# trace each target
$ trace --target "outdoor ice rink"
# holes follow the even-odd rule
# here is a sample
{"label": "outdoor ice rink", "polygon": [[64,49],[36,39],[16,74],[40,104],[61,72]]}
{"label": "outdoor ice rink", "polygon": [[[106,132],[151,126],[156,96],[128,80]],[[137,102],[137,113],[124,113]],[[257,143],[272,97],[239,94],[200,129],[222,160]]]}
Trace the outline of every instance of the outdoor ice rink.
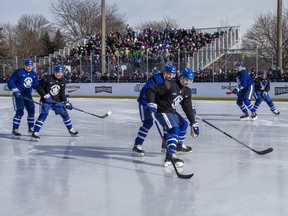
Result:
{"label": "outdoor ice rink", "polygon": [[[194,173],[193,177],[187,180],[177,178],[173,169],[163,169],[164,154],[160,153],[161,139],[154,125],[143,146],[146,153],[144,158],[131,157],[131,151],[140,123],[138,112],[138,105],[135,99],[96,99],[70,98],[73,106],[101,116],[111,109],[112,115],[104,119],[99,118],[74,110],[69,112],[75,129],[79,131],[80,137],[74,138],[69,135],[60,117],[51,112],[40,133],[41,139],[38,143],[30,142],[27,130],[26,112],[22,120],[20,131],[23,135],[20,140],[11,139],[12,119],[14,115],[11,97],[0,97],[0,216],[7,216],[201,216],[288,216],[288,129],[288,102],[275,102],[277,109],[281,112],[280,116],[275,116],[264,102],[259,108],[257,121],[239,121],[241,113],[234,101],[193,101],[199,116],[254,149],[259,151],[272,147],[274,151],[265,155],[259,155],[199,119],[200,135],[196,140],[187,134],[186,143],[194,148],[192,153],[180,156],[184,161],[184,174]],[[38,117],[38,105],[36,105],[36,117]]]}

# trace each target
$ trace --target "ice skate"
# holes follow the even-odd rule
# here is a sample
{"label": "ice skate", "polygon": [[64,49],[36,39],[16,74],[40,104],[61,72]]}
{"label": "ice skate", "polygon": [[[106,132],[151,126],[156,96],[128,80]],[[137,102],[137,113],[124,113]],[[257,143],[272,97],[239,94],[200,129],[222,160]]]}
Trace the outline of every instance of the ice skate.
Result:
{"label": "ice skate", "polygon": [[241,117],[240,115],[240,120],[249,120],[249,115],[247,111],[246,113],[244,113]]}
{"label": "ice skate", "polygon": [[18,129],[14,129],[12,132],[12,137],[16,139],[19,139],[21,137],[21,133],[19,133]]}
{"label": "ice skate", "polygon": [[276,115],[279,115],[281,113],[275,109],[276,110],[271,111]]}
{"label": "ice skate", "polygon": [[191,153],[192,151],[192,147],[188,146],[187,146],[184,144],[179,144],[178,146],[177,144],[176,154]]}
{"label": "ice skate", "polygon": [[33,132],[31,136],[30,141],[32,141],[36,142],[40,140],[40,137],[38,132]]}
{"label": "ice skate", "polygon": [[31,134],[34,132],[33,129],[33,127],[29,128],[28,129],[28,133]]}
{"label": "ice skate", "polygon": [[252,120],[257,120],[258,118],[257,113],[256,112],[252,112],[251,116]]}
{"label": "ice skate", "polygon": [[[176,157],[176,155],[172,153],[171,156],[172,159],[176,167],[183,167],[184,165],[184,161]],[[169,155],[168,154],[170,153],[167,153],[166,156],[164,163],[164,167],[173,167],[173,165]]]}
{"label": "ice skate", "polygon": [[166,153],[166,142],[164,141],[162,141],[161,149],[161,153]]}
{"label": "ice skate", "polygon": [[73,137],[78,137],[79,136],[79,132],[74,130],[72,127],[69,131],[70,135]]}
{"label": "ice skate", "polygon": [[145,152],[142,148],[142,145],[134,145],[134,147],[132,149],[132,156],[135,156],[140,157],[144,156]]}

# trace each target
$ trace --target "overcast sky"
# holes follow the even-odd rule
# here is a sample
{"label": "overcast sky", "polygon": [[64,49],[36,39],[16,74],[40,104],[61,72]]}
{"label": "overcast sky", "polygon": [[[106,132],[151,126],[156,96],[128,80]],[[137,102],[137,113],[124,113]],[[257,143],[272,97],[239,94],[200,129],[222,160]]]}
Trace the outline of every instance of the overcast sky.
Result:
{"label": "overcast sky", "polygon": [[[255,16],[261,14],[259,13],[265,14],[269,12],[276,12],[277,8],[277,0],[193,0],[122,0],[106,0],[106,4],[117,4],[120,12],[124,13],[128,24],[133,27],[142,22],[153,20],[162,20],[164,16],[176,19],[180,28],[190,28],[193,26],[200,28],[217,27],[227,25],[232,26],[236,26],[240,25],[243,35],[254,22]],[[49,10],[49,5],[52,0],[7,0],[1,1],[0,8],[0,23],[5,23],[16,24],[22,14],[41,14],[46,17],[49,21],[53,21],[53,17]],[[283,0],[283,7],[287,8],[288,4],[288,0]]]}

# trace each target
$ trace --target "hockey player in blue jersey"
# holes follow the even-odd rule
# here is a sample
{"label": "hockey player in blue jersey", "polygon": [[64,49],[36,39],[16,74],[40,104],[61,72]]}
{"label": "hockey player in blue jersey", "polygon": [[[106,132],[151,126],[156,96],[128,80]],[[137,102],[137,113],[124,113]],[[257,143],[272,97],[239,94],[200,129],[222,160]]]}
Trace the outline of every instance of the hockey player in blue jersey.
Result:
{"label": "hockey player in blue jersey", "polygon": [[256,110],[251,102],[251,98],[253,94],[254,87],[253,86],[253,80],[250,75],[248,71],[244,68],[244,63],[240,61],[236,63],[237,72],[236,75],[237,87],[232,90],[234,94],[237,94],[237,102],[236,102],[239,107],[244,114],[239,118],[242,120],[248,120],[249,116],[247,108],[252,112],[251,116],[252,120],[256,120],[258,117],[256,111]]}
{"label": "hockey player in blue jersey", "polygon": [[9,89],[13,94],[13,101],[14,109],[16,112],[13,118],[12,134],[14,138],[20,138],[21,134],[19,131],[19,127],[21,122],[21,119],[24,114],[24,107],[28,113],[27,117],[28,127],[28,132],[31,133],[34,126],[35,106],[32,99],[32,89],[37,89],[38,83],[38,77],[35,71],[33,71],[33,60],[28,58],[24,60],[24,68],[19,68],[13,73],[9,79],[7,84]]}
{"label": "hockey player in blue jersey", "polygon": [[[166,138],[167,150],[166,157],[164,163],[164,167],[171,167],[172,163],[171,158],[176,166],[180,167],[184,165],[184,161],[176,157],[176,153],[179,147],[182,148],[185,139],[188,126],[188,123],[177,111],[176,109],[180,104],[186,116],[189,121],[191,129],[191,134],[195,139],[199,134],[199,125],[195,119],[195,115],[193,110],[192,101],[192,95],[191,90],[188,85],[193,82],[194,76],[194,72],[190,68],[186,68],[181,71],[179,78],[170,80],[165,80],[165,82],[151,87],[146,89],[147,103],[147,110],[150,114],[154,113],[156,118],[162,126],[164,131],[168,134]],[[171,154],[171,157],[168,155]]]}
{"label": "hockey player in blue jersey", "polygon": [[268,93],[270,90],[270,81],[268,77],[267,76],[267,72],[268,71],[262,70],[259,75],[259,76],[254,79],[254,92],[253,94],[256,100],[254,104],[254,107],[257,111],[262,101],[263,100],[264,100],[270,108],[270,109],[275,115],[279,115],[280,113],[276,108],[269,94]]}
{"label": "hockey player in blue jersey", "polygon": [[44,76],[40,81],[37,91],[41,97],[40,101],[42,105],[40,114],[36,122],[34,127],[34,131],[31,137],[31,141],[36,141],[40,140],[39,133],[43,125],[43,124],[47,117],[50,109],[54,110],[56,114],[61,116],[66,127],[71,136],[79,136],[79,132],[73,129],[72,122],[68,113],[67,110],[72,110],[73,108],[71,103],[67,99],[65,93],[66,81],[63,76],[64,70],[62,66],[54,66],[54,74]]}
{"label": "hockey player in blue jersey", "polygon": [[[142,145],[145,139],[148,134],[149,130],[153,125],[153,120],[150,113],[147,110],[147,108],[146,89],[153,86],[157,84],[160,84],[164,82],[164,80],[169,80],[173,79],[176,75],[176,71],[175,67],[171,64],[167,64],[163,73],[153,73],[153,74],[146,82],[142,88],[139,95],[138,100],[137,98],[138,103],[140,118],[142,122],[142,126],[139,128],[136,139],[135,138],[134,146],[132,149],[132,155],[135,156],[144,156],[145,152],[142,147]],[[183,148],[179,149],[179,151],[186,152],[191,152],[192,148],[188,146],[183,145]],[[164,146],[162,144],[162,148],[166,148],[165,143]]]}

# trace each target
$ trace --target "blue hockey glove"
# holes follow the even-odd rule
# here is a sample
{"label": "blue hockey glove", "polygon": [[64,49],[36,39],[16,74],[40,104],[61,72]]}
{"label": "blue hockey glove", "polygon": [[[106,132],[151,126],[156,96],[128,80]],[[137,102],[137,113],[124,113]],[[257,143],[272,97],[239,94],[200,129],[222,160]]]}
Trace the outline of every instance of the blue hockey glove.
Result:
{"label": "blue hockey glove", "polygon": [[52,103],[53,102],[51,97],[50,94],[45,94],[47,95],[44,95],[45,102],[48,103]]}
{"label": "blue hockey glove", "polygon": [[65,108],[69,110],[72,110],[73,108],[72,103],[71,103],[68,101],[66,101],[65,104]]}
{"label": "blue hockey glove", "polygon": [[22,94],[21,96],[21,93],[18,88],[13,88],[15,89],[12,89],[13,96],[16,98],[21,98]]}
{"label": "blue hockey glove", "polygon": [[238,94],[240,90],[237,86],[236,88],[235,88],[232,90],[233,94]]}
{"label": "blue hockey glove", "polygon": [[147,106],[147,110],[150,114],[155,113],[156,113],[157,109],[157,104],[153,103],[148,103]]}
{"label": "blue hockey glove", "polygon": [[199,125],[197,121],[196,121],[192,123],[190,123],[191,131],[191,133],[190,133],[193,138],[197,138],[195,137],[199,136]]}

